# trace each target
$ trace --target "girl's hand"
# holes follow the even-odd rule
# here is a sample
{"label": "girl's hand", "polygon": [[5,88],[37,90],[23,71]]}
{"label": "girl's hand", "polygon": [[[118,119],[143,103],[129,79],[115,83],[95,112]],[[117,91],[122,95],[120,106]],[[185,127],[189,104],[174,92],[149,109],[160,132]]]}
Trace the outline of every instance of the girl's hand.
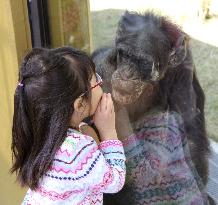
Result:
{"label": "girl's hand", "polygon": [[98,130],[100,135],[101,141],[108,140],[112,140],[117,139],[117,133],[115,127],[115,115],[113,102],[110,93],[106,94],[107,93],[103,93],[101,101],[99,103],[93,118],[95,125],[96,126]]}
{"label": "girl's hand", "polygon": [[92,137],[96,142],[98,145],[100,142],[98,136],[94,129],[92,127],[85,123],[81,123],[83,124],[78,128],[80,128],[80,132],[86,135],[88,135]]}

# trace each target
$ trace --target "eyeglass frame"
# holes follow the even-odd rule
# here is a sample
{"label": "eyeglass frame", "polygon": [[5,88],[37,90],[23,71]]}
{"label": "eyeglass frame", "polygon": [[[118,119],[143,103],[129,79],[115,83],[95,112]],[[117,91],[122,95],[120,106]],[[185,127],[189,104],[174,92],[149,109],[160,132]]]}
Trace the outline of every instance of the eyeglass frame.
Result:
{"label": "eyeglass frame", "polygon": [[95,73],[96,77],[96,79],[97,83],[88,90],[82,93],[79,97],[83,97],[85,94],[98,86],[102,85],[103,81],[101,77],[98,73]]}

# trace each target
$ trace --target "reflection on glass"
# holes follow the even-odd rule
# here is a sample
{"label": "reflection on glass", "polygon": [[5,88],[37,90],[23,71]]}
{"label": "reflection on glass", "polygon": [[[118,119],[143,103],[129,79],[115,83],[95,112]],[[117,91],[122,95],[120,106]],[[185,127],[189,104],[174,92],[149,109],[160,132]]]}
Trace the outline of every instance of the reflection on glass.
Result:
{"label": "reflection on glass", "polygon": [[[203,75],[208,75],[199,63],[203,59],[198,59],[198,55],[203,54],[200,48],[208,52],[209,45],[194,39],[184,32],[189,30],[187,19],[191,17],[189,12],[186,18],[181,18],[183,29],[167,18],[162,18],[166,12],[147,12],[141,15],[130,12],[125,12],[119,6],[117,10],[92,10],[94,48],[101,48],[93,54],[93,59],[96,65],[97,72],[104,78],[104,90],[112,93],[116,108],[116,124],[119,137],[123,142],[127,159],[127,174],[126,183],[121,192],[111,195],[105,195],[104,204],[111,204],[136,204],[215,204],[211,198],[218,199],[216,193],[207,189],[209,154],[209,142],[207,132],[218,141],[218,136],[211,130],[206,131],[204,108],[205,99],[203,89],[209,81],[214,81],[214,79],[206,79]],[[211,115],[208,106],[216,112],[214,102],[207,101],[206,118],[210,121]],[[218,49],[214,46],[209,49],[213,54],[218,53]],[[214,176],[209,172],[209,184]],[[216,121],[212,121],[213,126],[217,129]],[[218,184],[213,184],[214,190],[218,188]],[[195,18],[190,24],[200,20]],[[210,91],[210,87],[206,92],[206,96]],[[94,8],[94,1],[90,8]],[[209,69],[216,69],[212,65]],[[113,4],[110,8],[118,6]],[[110,46],[108,49],[101,47]],[[142,9],[142,1],[139,8]],[[185,5],[181,1],[179,5]],[[199,70],[199,76],[195,72]],[[213,96],[218,97],[214,92]],[[208,63],[212,59],[208,58]],[[213,167],[217,171],[218,167]],[[198,50],[198,54],[194,54]]]}

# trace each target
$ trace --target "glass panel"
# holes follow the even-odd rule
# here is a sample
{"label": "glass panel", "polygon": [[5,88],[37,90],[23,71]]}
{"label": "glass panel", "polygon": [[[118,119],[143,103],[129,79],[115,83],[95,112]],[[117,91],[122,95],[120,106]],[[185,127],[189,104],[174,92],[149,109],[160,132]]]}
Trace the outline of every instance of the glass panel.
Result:
{"label": "glass panel", "polygon": [[72,46],[81,49],[85,51],[90,52],[91,46],[89,21],[90,23],[89,14],[89,2],[86,0],[48,0],[48,5],[49,21],[51,36],[52,47],[56,47],[66,45]]}
{"label": "glass panel", "polygon": [[[215,162],[218,158],[218,106],[218,81],[215,74],[218,61],[218,32],[216,28],[218,24],[218,8],[215,1],[198,0],[193,1],[171,0],[146,0],[117,0],[103,1],[91,0],[90,4],[93,36],[93,59],[96,65],[97,72],[102,76],[104,83],[103,90],[112,93],[116,109],[116,125],[119,139],[123,141],[127,162],[127,174],[125,186],[119,193],[105,196],[105,204],[133,204],[209,204],[207,194],[218,201],[218,195],[214,190],[218,190],[218,184],[216,180],[218,168]],[[212,144],[212,155],[208,156],[209,144]],[[130,13],[124,13],[127,9]]]}

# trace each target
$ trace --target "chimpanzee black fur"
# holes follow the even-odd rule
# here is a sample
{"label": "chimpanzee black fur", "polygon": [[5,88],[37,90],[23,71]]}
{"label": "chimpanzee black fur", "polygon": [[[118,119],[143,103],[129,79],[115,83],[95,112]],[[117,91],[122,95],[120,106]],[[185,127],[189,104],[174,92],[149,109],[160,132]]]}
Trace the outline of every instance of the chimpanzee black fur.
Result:
{"label": "chimpanzee black fur", "polygon": [[[126,12],[121,18],[119,22],[116,37],[115,46],[108,48],[103,48],[98,50],[93,53],[92,57],[96,65],[97,72],[103,77],[105,83],[104,88],[109,91],[118,89],[121,94],[126,92],[122,85],[118,85],[127,79],[131,79],[136,83],[142,81],[158,85],[156,101],[152,106],[161,106],[164,110],[175,111],[181,115],[183,119],[188,140],[192,160],[205,186],[208,178],[208,156],[210,152],[209,147],[209,143],[205,127],[204,105],[205,101],[204,93],[197,78],[196,71],[189,44],[189,37],[176,25],[164,17],[156,15],[152,12],[147,12],[143,15],[135,13]],[[133,96],[135,101],[141,94]],[[132,98],[129,96],[131,102]]]}

